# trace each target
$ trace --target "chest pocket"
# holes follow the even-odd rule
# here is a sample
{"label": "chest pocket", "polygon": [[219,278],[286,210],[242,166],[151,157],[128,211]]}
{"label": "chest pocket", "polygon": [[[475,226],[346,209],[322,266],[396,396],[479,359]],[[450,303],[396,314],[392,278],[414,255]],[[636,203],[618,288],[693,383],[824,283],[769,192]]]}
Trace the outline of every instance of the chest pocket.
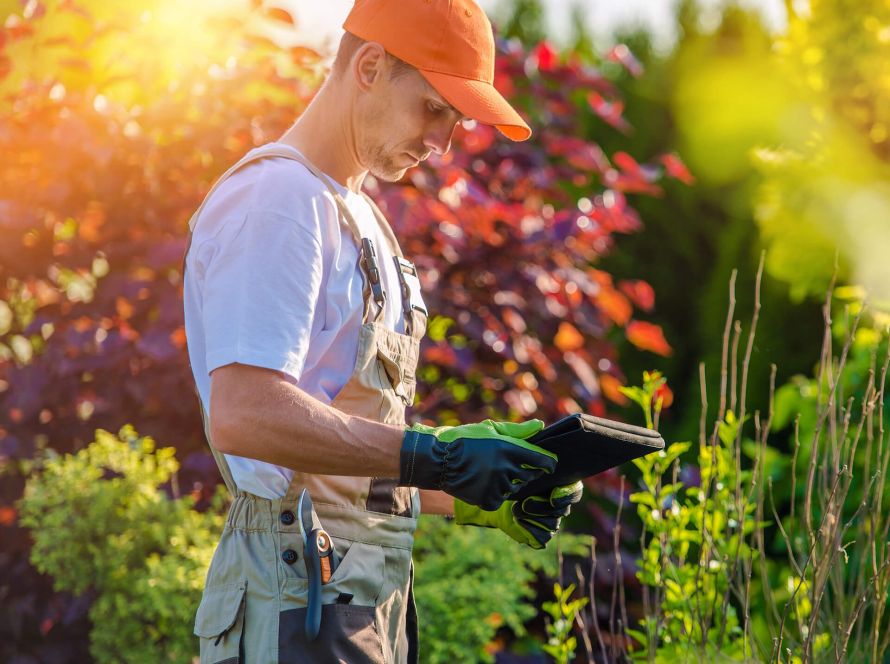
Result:
{"label": "chest pocket", "polygon": [[393,390],[406,406],[412,406],[416,390],[416,363],[408,360],[382,345],[378,344],[377,352],[378,366],[381,370],[384,387]]}

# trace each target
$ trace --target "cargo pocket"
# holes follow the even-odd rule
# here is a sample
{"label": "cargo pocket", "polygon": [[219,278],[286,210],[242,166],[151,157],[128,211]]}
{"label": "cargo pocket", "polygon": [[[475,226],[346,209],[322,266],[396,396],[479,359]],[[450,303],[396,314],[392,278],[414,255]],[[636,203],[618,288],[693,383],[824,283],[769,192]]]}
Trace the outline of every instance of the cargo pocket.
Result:
{"label": "cargo pocket", "polygon": [[219,586],[205,589],[195,620],[194,634],[200,638],[200,664],[242,664],[242,638],[245,609],[246,580],[238,583]]}
{"label": "cargo pocket", "polygon": [[384,385],[392,388],[407,407],[413,405],[416,388],[416,377],[414,371],[406,369],[404,364],[397,361],[397,356],[378,344],[377,355],[379,363],[382,367],[385,380]]}
{"label": "cargo pocket", "polygon": [[[279,613],[279,663],[342,661],[351,664],[384,664],[383,643],[376,619],[376,603],[383,586],[385,569],[385,556],[380,546],[355,541],[349,547],[328,583],[322,587],[321,627],[318,636],[311,643],[305,637],[305,597],[291,596],[289,602],[303,605]],[[293,584],[288,590],[301,592],[306,586]],[[341,549],[347,542],[334,537],[335,546]]]}

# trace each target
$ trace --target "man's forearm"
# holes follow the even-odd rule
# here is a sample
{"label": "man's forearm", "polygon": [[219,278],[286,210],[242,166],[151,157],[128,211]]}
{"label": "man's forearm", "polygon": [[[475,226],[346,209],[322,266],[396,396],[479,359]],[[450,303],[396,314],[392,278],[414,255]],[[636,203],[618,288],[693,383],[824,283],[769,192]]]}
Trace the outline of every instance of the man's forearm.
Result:
{"label": "man's forearm", "polygon": [[399,477],[399,457],[404,428],[350,415],[314,398],[273,371],[245,365],[228,365],[214,371],[211,376],[210,423],[212,443],[222,452],[264,461],[307,473],[372,477]]}
{"label": "man's forearm", "polygon": [[432,490],[420,490],[421,500],[421,512],[425,514],[433,514],[447,516],[453,516],[454,512],[454,498],[450,495],[442,491]]}

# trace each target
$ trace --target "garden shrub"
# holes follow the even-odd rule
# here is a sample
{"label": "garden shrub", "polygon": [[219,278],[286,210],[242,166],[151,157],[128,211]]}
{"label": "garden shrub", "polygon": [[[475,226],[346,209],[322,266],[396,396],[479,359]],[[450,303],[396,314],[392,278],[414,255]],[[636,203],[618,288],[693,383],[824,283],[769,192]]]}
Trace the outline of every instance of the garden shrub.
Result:
{"label": "garden shrub", "polygon": [[[701,472],[701,485],[686,486],[669,474],[678,458],[693,446],[688,442],[673,443],[666,450],[635,461],[642,474],[643,489],[630,497],[644,526],[643,548],[638,577],[644,587],[644,603],[655,610],[643,620],[642,632],[629,632],[645,644],[659,643],[658,654],[665,662],[687,655],[691,647],[710,661],[719,656],[736,661],[744,657],[741,629],[735,605],[722,602],[730,587],[728,568],[734,561],[751,558],[753,552],[744,539],[756,528],[752,518],[756,505],[748,500],[738,501],[735,489],[737,482],[747,485],[751,479],[751,472],[736,468],[732,447],[741,425],[732,411],[728,411],[713,444],[698,445],[697,464]],[[641,662],[649,659],[644,649],[640,656]]]}
{"label": "garden shrub", "polygon": [[885,75],[890,49],[886,28],[890,20],[890,6],[882,0],[813,0],[806,9],[789,4],[789,25],[785,34],[774,41],[775,69],[793,92],[794,123],[786,122],[782,137],[755,153],[755,162],[763,177],[755,198],[756,217],[767,252],[767,273],[790,284],[793,297],[821,296],[836,269],[842,282],[862,285],[873,299],[890,300],[890,272],[884,249],[890,241],[890,186],[890,88]]}
{"label": "garden shrub", "polygon": [[[438,516],[422,516],[415,539],[416,599],[420,624],[420,642],[423,662],[431,664],[458,662],[494,662],[493,641],[499,628],[506,627],[519,638],[527,635],[525,623],[536,616],[534,581],[540,576],[552,579],[558,576],[558,559],[554,540],[542,551],[520,545],[500,532],[486,528],[460,527]],[[586,554],[586,538],[562,533],[559,544],[566,553]]]}
{"label": "garden shrub", "polygon": [[564,589],[558,582],[553,588],[554,600],[542,602],[542,610],[546,612],[550,619],[547,626],[548,641],[543,647],[544,651],[552,657],[556,664],[567,664],[574,660],[577,643],[577,638],[572,634],[579,614],[589,601],[587,597],[573,598],[576,588],[572,583]]}
{"label": "garden shrub", "polygon": [[202,512],[193,510],[193,497],[170,498],[162,487],[173,481],[178,467],[172,447],[157,449],[151,438],[138,436],[129,425],[115,435],[99,429],[94,442],[75,454],[59,455],[49,453],[41,469],[30,478],[20,504],[22,525],[32,529],[31,563],[41,572],[52,575],[55,589],[76,594],[90,593],[94,598],[89,614],[91,621],[90,652],[98,663],[155,664],[159,662],[190,662],[198,649],[192,628],[205,576],[223,521],[218,509]]}
{"label": "garden shrub", "polygon": [[[630,495],[643,526],[637,576],[644,587],[641,630],[626,629],[636,642],[612,652],[616,659],[666,663],[692,657],[709,661],[767,661],[791,664],[814,662],[881,662],[890,642],[890,488],[885,479],[890,460],[890,443],[885,424],[890,405],[885,399],[890,359],[887,314],[869,313],[852,288],[833,289],[824,306],[825,327],[823,349],[815,378],[798,377],[776,392],[773,369],[768,413],[746,413],[747,377],[759,311],[758,297],[743,357],[739,357],[741,326],[730,324],[734,316],[734,296],[728,311],[720,391],[702,388],[704,401],[697,455],[690,464],[680,459],[693,443],[678,443],[634,462],[641,472],[641,490]],[[645,410],[647,423],[657,422],[659,404],[656,395],[663,381],[657,374],[646,375],[643,387],[624,390]],[[794,422],[791,449],[783,449],[781,431]],[[706,415],[717,405],[711,433],[706,430]],[[718,399],[709,405],[707,395],[716,393]]]}
{"label": "garden shrub", "polygon": [[[210,511],[195,511],[193,496],[170,497],[178,467],[173,448],[157,448],[150,437],[141,437],[128,425],[116,435],[99,429],[94,442],[75,454],[58,455],[49,449],[29,479],[20,506],[22,525],[30,529],[33,540],[31,562],[40,572],[51,575],[55,590],[92,595],[90,652],[98,663],[145,664],[191,662],[198,649],[192,628],[206,573],[224,522],[225,491],[221,486]],[[506,627],[519,637],[526,635],[524,623],[535,616],[533,583],[540,575],[551,579],[557,577],[557,556],[555,542],[543,551],[534,551],[491,529],[458,527],[438,516],[423,516],[420,521],[416,550],[416,590],[425,663],[493,661],[491,644],[499,627]],[[566,552],[584,553],[583,537],[563,535],[560,543]]]}

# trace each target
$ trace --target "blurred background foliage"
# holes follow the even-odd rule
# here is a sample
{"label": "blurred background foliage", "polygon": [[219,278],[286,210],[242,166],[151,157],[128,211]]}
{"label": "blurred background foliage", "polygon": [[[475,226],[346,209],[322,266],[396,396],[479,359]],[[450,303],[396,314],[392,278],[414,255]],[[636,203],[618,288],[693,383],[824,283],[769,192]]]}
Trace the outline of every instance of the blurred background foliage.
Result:
{"label": "blurred background foliage", "polygon": [[[730,276],[737,268],[737,310],[752,309],[757,260],[767,252],[761,316],[750,368],[749,411],[768,409],[770,363],[776,362],[782,417],[773,446],[789,455],[792,413],[807,412],[822,340],[820,303],[836,268],[841,282],[878,307],[872,328],[879,337],[888,320],[880,310],[890,298],[890,172],[890,6],[884,0],[788,0],[788,30],[773,35],[758,14],[728,3],[710,24],[693,0],[677,3],[678,40],[669,51],[657,50],[646,32],[622,32],[605,44],[590,34],[579,2],[570,35],[548,35],[542,0],[503,1],[492,15],[500,37],[497,85],[521,107],[537,130],[533,142],[511,145],[484,126],[457,133],[454,152],[413,171],[401,184],[367,186],[385,208],[406,252],[420,265],[432,317],[420,367],[421,384],[412,417],[444,424],[490,417],[551,419],[580,410],[632,421],[639,417],[618,388],[654,368],[669,378],[660,424],[666,440],[695,440],[700,416],[699,360],[709,389],[718,385]],[[42,555],[22,527],[17,505],[28,479],[49,455],[86,449],[97,428],[118,432],[127,424],[165,445],[174,445],[182,466],[160,484],[172,500],[187,498],[201,513],[213,503],[218,476],[204,442],[186,361],[179,295],[185,224],[214,179],[249,148],[278,138],[311,97],[326,71],[326,57],[292,39],[300,9],[236,0],[182,3],[140,0],[122,6],[90,0],[0,0],[0,397],[0,659],[18,662],[87,660],[90,605],[102,594],[98,575],[79,598],[67,593],[80,589],[36,574]],[[569,522],[573,530],[594,534],[608,550],[616,524],[616,503],[631,490],[612,472],[588,483],[588,502]],[[474,634],[506,663],[530,612],[485,618]],[[450,540],[430,526],[434,548],[421,549],[430,569],[467,554],[473,534]],[[522,561],[510,601],[519,601],[535,574],[553,575],[553,568]],[[620,568],[633,618],[641,600],[633,565]],[[631,562],[640,526],[629,523],[617,544]],[[598,567],[596,583],[611,584],[616,567],[609,562]]]}

